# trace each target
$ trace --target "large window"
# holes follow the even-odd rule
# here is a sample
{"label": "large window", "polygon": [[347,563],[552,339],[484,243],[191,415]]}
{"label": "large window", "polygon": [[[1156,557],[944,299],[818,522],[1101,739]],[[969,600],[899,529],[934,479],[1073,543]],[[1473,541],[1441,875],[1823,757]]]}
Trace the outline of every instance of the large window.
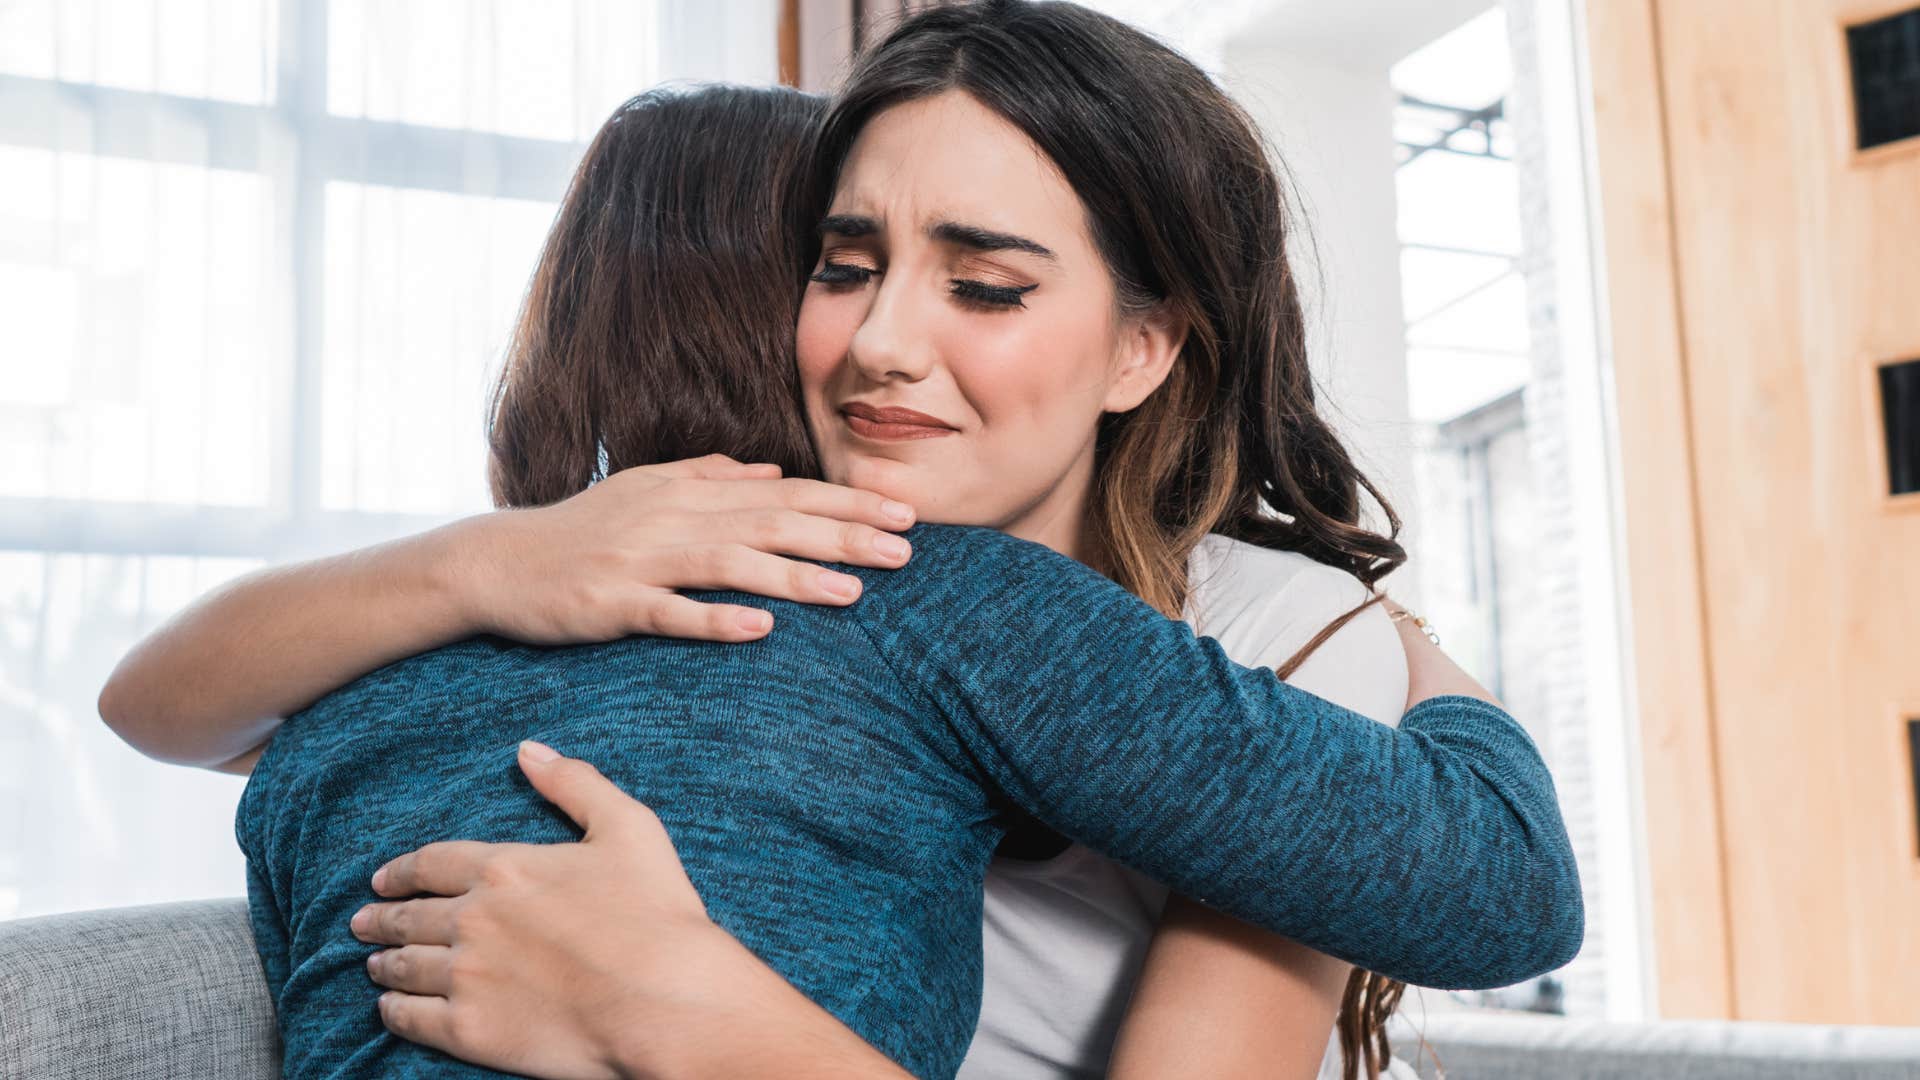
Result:
{"label": "large window", "polygon": [[1621,658],[1620,564],[1614,529],[1621,512],[1611,478],[1616,442],[1608,417],[1609,384],[1599,317],[1598,267],[1589,217],[1592,160],[1585,146],[1584,48],[1575,3],[1510,0],[1489,8],[1395,64],[1397,180],[1410,413],[1421,429],[1413,461],[1418,490],[1413,557],[1421,572],[1422,602],[1443,629],[1444,646],[1522,718],[1550,764],[1582,876],[1588,927],[1582,952],[1568,967],[1530,985],[1479,995],[1485,1003],[1586,1016],[1638,1017],[1647,1011],[1640,960],[1642,880],[1633,811],[1632,725]]}
{"label": "large window", "polygon": [[486,390],[543,233],[585,142],[620,100],[669,78],[772,82],[776,68],[775,5],[653,0],[0,0],[0,435],[0,917],[242,891],[230,820],[240,780],[146,762],[99,724],[93,700],[113,663],[137,637],[198,593],[256,565],[363,544],[485,506],[482,431]]}

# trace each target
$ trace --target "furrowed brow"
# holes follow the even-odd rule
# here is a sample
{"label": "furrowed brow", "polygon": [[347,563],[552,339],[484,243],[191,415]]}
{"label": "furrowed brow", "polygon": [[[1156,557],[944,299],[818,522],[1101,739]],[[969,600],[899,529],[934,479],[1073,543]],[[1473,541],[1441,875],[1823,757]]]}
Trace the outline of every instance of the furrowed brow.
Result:
{"label": "furrowed brow", "polygon": [[1039,243],[1017,235],[999,232],[972,225],[954,222],[939,222],[928,231],[935,240],[983,251],[1018,251],[1057,261],[1055,253]]}
{"label": "furrowed brow", "polygon": [[817,228],[820,236],[834,235],[851,238],[873,235],[879,231],[879,224],[874,218],[858,215],[829,215],[820,222]]}

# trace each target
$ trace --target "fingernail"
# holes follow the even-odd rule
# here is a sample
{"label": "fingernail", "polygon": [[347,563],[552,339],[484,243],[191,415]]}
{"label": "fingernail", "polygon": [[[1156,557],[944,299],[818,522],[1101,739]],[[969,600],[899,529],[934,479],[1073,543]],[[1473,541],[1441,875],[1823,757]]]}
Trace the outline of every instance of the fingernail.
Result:
{"label": "fingernail", "polygon": [[519,744],[520,750],[529,760],[540,763],[549,762],[556,759],[560,756],[555,750],[541,743],[531,740],[524,740]]}
{"label": "fingernail", "polygon": [[364,931],[370,919],[367,908],[362,908],[353,915],[350,921],[350,927],[356,931]]}
{"label": "fingernail", "polygon": [[376,870],[372,877],[371,881],[373,888],[377,891],[383,889],[387,875],[387,868],[384,866]]}
{"label": "fingernail", "polygon": [[894,520],[904,522],[911,521],[914,514],[913,508],[906,504],[892,500],[884,500],[882,506],[883,514]]}
{"label": "fingernail", "polygon": [[875,538],[874,545],[877,551],[884,556],[893,559],[907,559],[911,553],[911,546],[907,541],[899,537],[888,534],[881,534]]}
{"label": "fingernail", "polygon": [[384,949],[370,954],[367,959],[367,966],[370,972],[377,972],[384,956]]}
{"label": "fingernail", "polygon": [[765,632],[771,626],[771,616],[765,612],[753,610],[747,610],[740,613],[737,619],[737,624],[742,630],[753,633]]}
{"label": "fingernail", "polygon": [[860,581],[850,576],[827,570],[821,570],[819,577],[822,588],[838,597],[849,598],[856,596],[860,590]]}

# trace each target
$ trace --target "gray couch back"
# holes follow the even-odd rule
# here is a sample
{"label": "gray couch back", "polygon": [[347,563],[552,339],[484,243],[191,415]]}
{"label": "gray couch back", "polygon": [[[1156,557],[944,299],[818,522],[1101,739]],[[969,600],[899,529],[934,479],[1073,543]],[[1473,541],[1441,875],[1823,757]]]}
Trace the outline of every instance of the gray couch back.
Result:
{"label": "gray couch back", "polygon": [[243,899],[222,899],[103,910],[0,922],[0,1077],[39,1080],[201,1080],[278,1080],[281,1051],[272,1006],[255,951]]}
{"label": "gray couch back", "polygon": [[[280,1050],[273,1012],[253,945],[244,900],[226,899],[123,908],[0,922],[0,1077],[39,1080],[278,1080]],[[1423,1017],[1402,1015],[1394,1021],[1394,1050],[1431,1080],[1920,1080],[1920,1029],[1714,1022],[1611,1023],[1526,1016],[1436,1012]]]}
{"label": "gray couch back", "polygon": [[1853,1026],[1711,1021],[1610,1022],[1484,1012],[1449,1012],[1420,1017],[1397,1015],[1390,1030],[1395,1055],[1413,1064],[1423,1080],[1729,1080],[1920,1080],[1920,1029]]}

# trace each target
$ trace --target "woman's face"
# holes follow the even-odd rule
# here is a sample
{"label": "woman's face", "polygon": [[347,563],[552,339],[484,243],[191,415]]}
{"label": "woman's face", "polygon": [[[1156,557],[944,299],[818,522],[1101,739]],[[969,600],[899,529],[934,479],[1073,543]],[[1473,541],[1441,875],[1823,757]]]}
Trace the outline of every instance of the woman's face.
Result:
{"label": "woman's face", "polygon": [[802,304],[797,333],[800,376],[809,421],[828,479],[876,490],[916,506],[921,521],[993,526],[1076,555],[1094,466],[1094,436],[1100,414],[1136,407],[1164,378],[1179,342],[1159,320],[1118,314],[1113,282],[1093,242],[1080,200],[1054,165],[1024,133],[963,92],[954,91],[888,108],[871,119],[851,149],[822,229],[822,255]]}

